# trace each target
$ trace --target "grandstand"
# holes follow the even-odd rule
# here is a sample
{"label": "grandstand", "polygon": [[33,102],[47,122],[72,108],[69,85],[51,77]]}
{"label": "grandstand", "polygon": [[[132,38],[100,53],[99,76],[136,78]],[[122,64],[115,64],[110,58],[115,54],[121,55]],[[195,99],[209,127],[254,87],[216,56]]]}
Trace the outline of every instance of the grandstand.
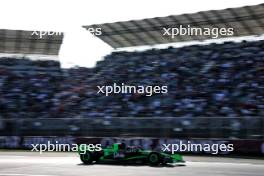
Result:
{"label": "grandstand", "polygon": [[[263,71],[264,67],[264,40],[257,41],[225,42],[220,44],[194,45],[176,48],[170,47],[163,49],[153,49],[140,52],[114,52],[108,55],[93,68],[79,68],[61,69],[58,61],[36,61],[27,59],[1,58],[0,65],[1,76],[0,83],[0,117],[4,119],[1,132],[6,135],[50,135],[115,136],[120,135],[152,137],[164,137],[215,138],[263,139],[264,120],[264,99],[263,95],[264,79]],[[101,24],[85,26],[88,28],[102,28],[102,35],[98,37],[114,48],[126,47],[209,39],[211,36],[190,37],[186,36],[177,36],[173,38],[162,36],[161,28],[177,26],[182,23],[192,25],[196,27],[232,27],[236,31],[234,36],[260,35],[264,33],[263,18],[263,4],[255,6],[204,12],[134,21]],[[114,83],[132,85],[151,85],[168,86],[168,94],[156,94],[149,97],[142,94],[120,94],[107,96],[97,93],[97,86],[111,85]],[[24,52],[24,49],[17,46],[14,51],[7,49],[6,52],[28,54],[57,54],[63,38],[57,39],[41,39],[45,41],[36,41],[45,44],[44,48],[34,44],[29,48],[30,52]],[[161,118],[166,122],[164,126],[160,124]],[[60,74],[54,74],[54,69],[58,69]],[[27,72],[30,68],[34,71]],[[211,131],[209,136],[207,131]]]}
{"label": "grandstand", "polygon": [[[78,176],[82,175],[95,176],[117,176],[121,175],[134,176],[173,176],[177,175],[192,176],[262,176],[264,172],[264,6],[261,0],[245,1],[175,1],[171,0],[153,1],[124,1],[120,0],[110,1],[54,1],[50,0],[37,3],[33,0],[25,1],[2,1],[0,13],[4,21],[0,24],[5,28],[28,29],[32,31],[0,29],[0,176]],[[37,28],[65,31],[66,36],[62,32],[48,31],[33,31]],[[254,4],[256,5],[238,7],[241,5]],[[198,9],[207,11],[194,11]]]}
{"label": "grandstand", "polygon": [[100,39],[114,48],[119,48],[136,46],[140,46],[162,44],[189,41],[200,41],[213,38],[212,33],[209,35],[176,35],[172,37],[164,35],[164,28],[173,28],[181,26],[186,27],[190,26],[196,28],[207,28],[211,29],[215,28],[219,29],[224,28],[232,28],[234,32],[232,36],[220,34],[217,38],[248,36],[258,36],[264,34],[264,18],[263,14],[264,8],[264,4],[260,4],[258,5],[241,7],[237,8],[229,8],[221,10],[213,10],[205,11],[189,14],[172,15],[165,17],[160,17],[138,20],[134,20],[112,23],[97,24],[84,26],[88,30],[91,28],[95,29],[100,28],[102,32],[102,35],[97,35]]}
{"label": "grandstand", "polygon": [[0,29],[0,54],[26,55],[34,55],[35,57],[39,55],[50,56],[57,56],[61,46],[63,38],[63,33],[58,33],[52,32],[53,35],[49,35],[49,33],[41,33],[41,37],[40,35],[40,31],[32,31],[14,30]]}
{"label": "grandstand", "polygon": [[[224,116],[227,117],[258,116],[260,117],[264,115],[263,108],[264,99],[262,94],[263,82],[263,61],[264,53],[263,51],[264,41],[252,42],[244,42],[240,43],[234,43],[230,42],[222,44],[214,44],[201,46],[196,45],[180,48],[171,48],[159,50],[148,50],[144,52],[122,52],[114,53],[106,57],[104,61],[100,61],[94,69],[64,69],[60,78],[51,74],[51,70],[44,75],[29,75],[36,84],[29,82],[20,75],[15,75],[24,80],[17,84],[17,79],[13,74],[8,75],[2,80],[4,93],[3,99],[9,99],[10,104],[18,106],[11,109],[2,99],[2,112],[8,113],[16,111],[16,116],[26,113],[29,108],[34,110],[37,114],[32,115],[32,111],[24,117],[52,117],[56,113],[56,117],[71,118],[80,117],[84,118],[95,117],[180,117],[184,116],[193,117],[201,116],[206,117]],[[122,94],[107,96],[97,93],[96,85],[112,85],[114,82],[118,84],[124,83],[128,85],[164,85],[168,86],[168,93],[163,95],[154,95],[147,97],[142,94]],[[32,61],[22,60],[32,64],[37,64],[41,67],[48,68],[53,65],[57,66],[59,63],[48,61]],[[41,107],[42,111],[38,108],[33,108],[31,103],[37,96],[40,100],[45,102],[35,106]],[[15,103],[11,100],[17,102],[17,98],[10,98],[18,93],[19,88],[21,92],[20,96],[24,97],[26,101]],[[3,61],[8,65],[13,63]],[[32,92],[38,93],[33,97]],[[15,62],[15,64],[18,68],[19,64]],[[40,92],[34,92],[36,88]],[[19,107],[25,109],[20,111]],[[22,92],[27,92],[27,94],[22,94]],[[47,96],[50,94],[54,96]],[[21,105],[25,103],[28,105]]]}

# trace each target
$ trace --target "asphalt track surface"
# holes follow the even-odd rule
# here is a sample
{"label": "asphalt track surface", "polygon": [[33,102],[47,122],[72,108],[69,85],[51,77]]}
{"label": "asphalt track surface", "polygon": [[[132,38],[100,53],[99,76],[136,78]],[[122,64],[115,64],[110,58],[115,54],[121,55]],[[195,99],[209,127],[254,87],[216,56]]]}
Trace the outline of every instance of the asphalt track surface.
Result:
{"label": "asphalt track surface", "polygon": [[264,176],[264,160],[250,159],[238,159],[230,158],[187,156],[183,158],[187,161],[184,165],[176,166],[162,166],[156,167],[128,165],[110,165],[104,164],[82,165],[76,153],[46,153],[42,154],[30,152],[0,152],[0,176],[176,176],[174,175],[183,176]]}

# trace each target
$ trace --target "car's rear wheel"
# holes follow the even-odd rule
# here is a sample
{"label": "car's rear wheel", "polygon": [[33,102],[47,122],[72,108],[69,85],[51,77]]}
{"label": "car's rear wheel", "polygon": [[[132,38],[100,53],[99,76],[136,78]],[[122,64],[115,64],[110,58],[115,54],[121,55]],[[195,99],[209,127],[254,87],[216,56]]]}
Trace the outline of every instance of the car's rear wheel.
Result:
{"label": "car's rear wheel", "polygon": [[156,166],[156,165],[160,164],[160,157],[158,153],[156,153],[152,152],[154,153],[150,153],[148,157],[148,161],[150,165]]}
{"label": "car's rear wheel", "polygon": [[93,162],[93,158],[92,153],[87,151],[86,153],[82,154],[80,154],[80,158],[83,163],[86,164],[92,164]]}

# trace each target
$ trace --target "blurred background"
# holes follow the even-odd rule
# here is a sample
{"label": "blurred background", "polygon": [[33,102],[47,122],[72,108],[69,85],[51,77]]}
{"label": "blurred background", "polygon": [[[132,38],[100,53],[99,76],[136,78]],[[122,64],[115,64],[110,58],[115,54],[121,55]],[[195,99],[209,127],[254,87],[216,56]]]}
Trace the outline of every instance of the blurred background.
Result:
{"label": "blurred background", "polygon": [[[197,19],[186,21],[191,24],[200,26],[205,25],[229,25],[237,31],[234,37],[241,37],[234,40],[208,41],[200,43],[203,38],[197,38],[179,37],[172,41],[168,38],[158,44],[166,43],[171,46],[147,48],[143,50],[123,49],[122,45],[135,47],[148,45],[149,39],[163,38],[157,34],[157,26],[150,26],[152,30],[141,29],[145,26],[133,24],[137,31],[133,31],[126,22],[117,22],[121,27],[117,27],[115,23],[94,26],[102,27],[103,35],[98,37],[112,50],[102,58],[98,58],[94,67],[81,66],[77,63],[75,67],[64,67],[58,55],[65,45],[61,45],[65,40],[64,35],[58,36],[45,36],[43,39],[30,35],[32,31],[10,30],[1,30],[0,35],[0,47],[1,51],[0,66],[0,148],[9,149],[30,149],[31,144],[45,143],[49,140],[64,143],[100,143],[107,145],[121,141],[131,145],[140,145],[146,148],[156,148],[165,143],[176,143],[180,140],[192,140],[198,143],[233,143],[235,149],[234,154],[263,156],[264,152],[264,47],[263,34],[263,4],[259,4],[254,13],[250,7],[241,17],[238,13],[228,18],[219,18],[204,17],[206,24],[198,23]],[[147,86],[151,85],[168,86],[168,94],[158,94],[148,97],[143,94],[114,94],[106,97],[102,94],[97,94],[98,86],[114,84],[119,84]],[[155,18],[159,25],[176,25],[176,21],[164,24],[163,18]],[[100,47],[95,47],[99,49],[86,49],[101,54]],[[106,25],[116,27],[115,30],[107,29]],[[195,42],[185,46],[181,42]],[[119,43],[121,47],[113,47],[113,43]],[[173,45],[178,41],[182,45]],[[248,41],[248,36],[253,36]],[[142,39],[137,41],[135,37]]]}

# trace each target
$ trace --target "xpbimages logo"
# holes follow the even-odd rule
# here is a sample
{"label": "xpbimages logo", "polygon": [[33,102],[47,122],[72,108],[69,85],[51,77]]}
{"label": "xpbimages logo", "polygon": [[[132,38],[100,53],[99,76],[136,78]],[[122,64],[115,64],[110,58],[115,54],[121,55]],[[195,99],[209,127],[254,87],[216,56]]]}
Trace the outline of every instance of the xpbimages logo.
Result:
{"label": "xpbimages logo", "polygon": [[66,144],[62,144],[57,141],[56,140],[55,144],[49,141],[47,143],[43,144],[31,144],[32,148],[31,151],[34,152],[38,152],[41,154],[44,152],[75,152],[79,151],[82,154],[86,153],[88,151],[92,151],[90,152],[97,151],[101,151],[102,149],[101,144]]}
{"label": "xpbimages logo", "polygon": [[217,143],[195,143],[191,141],[180,141],[179,143],[175,144],[163,144],[162,147],[162,151],[165,152],[169,152],[173,154],[179,152],[192,152],[190,153],[203,152],[212,154],[216,154],[223,153],[221,154],[228,153],[234,151],[234,147],[233,144]]}
{"label": "xpbimages logo", "polygon": [[181,25],[178,26],[180,27],[167,28],[163,28],[163,36],[170,36],[171,38],[175,38],[175,36],[186,36],[184,35],[193,36],[211,36],[211,38],[215,39],[219,37],[220,36],[233,36],[234,34],[234,28],[212,28],[206,27],[202,28],[198,27],[192,27],[189,25],[185,26]]}
{"label": "xpbimages logo", "polygon": [[52,36],[57,35],[58,36],[64,34],[62,32],[48,31],[33,31],[31,35],[34,36],[38,36],[41,40],[44,36],[48,35],[46,36]]}
{"label": "xpbimages logo", "polygon": [[97,94],[99,94],[100,93],[106,95],[104,96],[108,96],[111,94],[120,94],[118,93],[125,94],[143,94],[146,96],[151,96],[154,94],[164,94],[168,93],[168,87],[166,86],[157,86],[159,85],[153,86],[152,85],[146,86],[140,85],[136,86],[132,85],[126,85],[123,83],[120,85],[119,85],[115,83],[113,85],[105,86],[97,86],[98,90]]}

